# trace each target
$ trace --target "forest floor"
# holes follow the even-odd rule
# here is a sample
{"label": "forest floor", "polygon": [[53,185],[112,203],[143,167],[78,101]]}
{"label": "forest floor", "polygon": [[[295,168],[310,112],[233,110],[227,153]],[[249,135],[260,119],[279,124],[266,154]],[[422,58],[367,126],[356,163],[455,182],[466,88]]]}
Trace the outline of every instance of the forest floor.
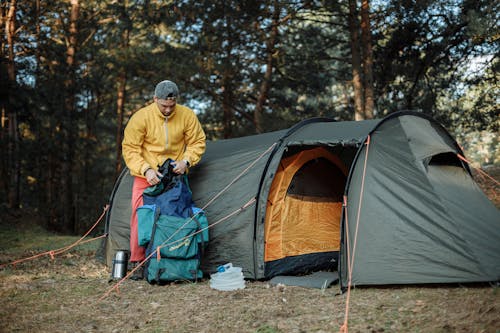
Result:
{"label": "forest floor", "polygon": [[[178,283],[162,286],[149,285],[146,281],[124,281],[117,290],[106,294],[117,282],[109,281],[110,273],[107,267],[94,258],[99,241],[85,244],[52,259],[48,256],[0,268],[0,332],[238,332],[268,333],[309,332],[339,332],[345,320],[347,293],[341,294],[337,284],[323,290],[298,287],[271,286],[265,281],[247,281],[245,289],[234,291],[218,291],[210,288],[208,279],[195,283]],[[348,311],[348,332],[500,332],[500,289],[486,284],[468,284],[463,285],[413,286],[398,286],[355,288],[350,295]],[[49,233],[36,223],[36,215],[23,214],[14,216],[3,214],[0,221],[0,264],[70,244],[79,238]],[[499,187],[485,177],[477,176],[478,182],[496,205],[500,208]],[[494,177],[500,180],[500,168],[487,170]]]}

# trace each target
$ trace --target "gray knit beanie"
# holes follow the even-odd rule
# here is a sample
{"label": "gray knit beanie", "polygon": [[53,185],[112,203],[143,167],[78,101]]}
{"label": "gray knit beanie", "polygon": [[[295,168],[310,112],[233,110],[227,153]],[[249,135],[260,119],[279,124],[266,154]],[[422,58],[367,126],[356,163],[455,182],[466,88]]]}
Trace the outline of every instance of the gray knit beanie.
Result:
{"label": "gray knit beanie", "polygon": [[173,98],[177,98],[179,94],[178,88],[176,84],[173,82],[168,80],[164,80],[157,84],[155,90],[154,94],[156,98],[162,99]]}

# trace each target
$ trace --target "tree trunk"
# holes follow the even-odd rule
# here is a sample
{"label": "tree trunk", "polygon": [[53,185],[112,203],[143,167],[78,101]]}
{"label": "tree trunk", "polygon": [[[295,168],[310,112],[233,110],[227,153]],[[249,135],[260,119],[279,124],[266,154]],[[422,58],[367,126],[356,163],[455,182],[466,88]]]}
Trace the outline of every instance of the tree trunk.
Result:
{"label": "tree trunk", "polygon": [[359,25],[356,0],[349,0],[349,26],[351,41],[351,50],[352,72],[352,81],[354,93],[354,103],[355,111],[354,118],[356,121],[365,119],[364,112],[363,90],[361,74],[362,70],[361,65],[361,60],[359,44]]}
{"label": "tree trunk", "polygon": [[76,65],[76,52],[78,40],[78,28],[77,23],[79,15],[79,4],[78,0],[71,0],[71,6],[69,34],[66,56],[67,77],[65,81],[65,116],[63,136],[63,159],[61,162],[61,197],[63,210],[62,223],[61,227],[63,231],[74,232],[75,228],[75,215],[74,217],[75,207],[73,188],[73,171],[75,143],[75,115],[76,111],[75,107],[76,81],[75,77]]}
{"label": "tree trunk", "polygon": [[[126,97],[127,73],[126,63],[128,62],[128,55],[125,61],[125,65],[121,67],[118,77],[117,98],[117,114],[116,149],[115,174],[115,179],[119,176],[122,170],[122,150],[121,146],[123,138],[123,126]],[[129,46],[131,25],[132,23],[127,12],[128,1],[125,1],[121,8],[120,19],[125,25],[122,32],[120,47],[124,51],[128,50]]]}
{"label": "tree trunk", "polygon": [[[36,142],[39,154],[37,154],[35,167],[36,169],[35,174],[37,181],[37,192],[41,193],[37,197],[36,207],[47,207],[46,203],[49,202],[49,194],[43,188],[43,180],[46,175],[50,173],[47,162],[47,148],[44,141],[46,140],[41,119],[42,118],[38,113],[35,118],[37,119],[35,129],[37,138],[45,138]],[[34,39],[39,43],[41,36],[41,22],[40,18],[41,8],[41,0],[35,0],[35,34]],[[38,91],[41,85],[40,83],[41,65],[41,52],[39,46],[35,50],[35,90]]]}
{"label": "tree trunk", "polygon": [[[232,137],[233,133],[232,129],[233,125],[234,115],[233,107],[235,104],[233,99],[234,99],[233,73],[234,69],[232,65],[233,55],[232,56],[233,48],[233,35],[232,26],[233,24],[231,15],[225,15],[226,23],[226,39],[227,43],[225,48],[224,63],[222,78],[222,99],[223,121],[223,137],[226,139]],[[228,8],[224,7],[224,11],[228,11]]]}
{"label": "tree trunk", "polygon": [[369,0],[362,0],[361,13],[361,26],[363,57],[363,79],[364,93],[364,115],[366,119],[372,119],[374,116],[374,100],[373,77],[373,59],[372,50],[371,29],[369,11]]}
{"label": "tree trunk", "polygon": [[[8,123],[6,106],[6,102],[8,98],[8,83],[7,65],[5,53],[5,43],[6,45],[5,36],[6,38],[5,29],[5,24],[7,17],[7,7],[1,4],[0,9],[0,118],[0,151],[7,152],[6,139],[8,135],[7,130]],[[3,157],[0,161],[0,196],[7,198],[8,194],[8,179],[7,175],[8,171],[7,159]]]}
{"label": "tree trunk", "polygon": [[273,60],[275,51],[275,47],[278,34],[278,27],[280,23],[279,18],[280,11],[279,2],[275,1],[273,6],[274,10],[271,29],[269,37],[266,44],[267,45],[266,71],[260,86],[259,93],[254,113],[254,121],[256,133],[262,133],[263,131],[262,117],[264,109],[264,104],[266,103],[271,83],[272,74],[273,70]]}
{"label": "tree trunk", "polygon": [[15,25],[16,11],[16,0],[11,0],[5,23],[5,30],[7,37],[8,50],[7,59],[7,100],[4,108],[7,121],[7,172],[6,172],[8,188],[8,207],[12,209],[19,209],[20,201],[20,174],[19,151],[19,135],[16,110],[14,106],[14,95],[16,88],[16,73],[14,48],[16,29]]}
{"label": "tree trunk", "polygon": [[223,115],[223,122],[224,126],[223,135],[225,139],[232,137],[233,115],[233,107],[234,103],[233,98],[234,98],[231,75],[228,72],[232,69],[226,68],[225,73],[223,79],[222,103]]}
{"label": "tree trunk", "polygon": [[122,152],[121,145],[123,138],[123,128],[124,112],[126,93],[126,89],[127,77],[126,68],[122,68],[121,72],[118,77],[117,98],[117,116],[116,145],[116,149],[115,174],[115,179],[118,177],[122,170]]}

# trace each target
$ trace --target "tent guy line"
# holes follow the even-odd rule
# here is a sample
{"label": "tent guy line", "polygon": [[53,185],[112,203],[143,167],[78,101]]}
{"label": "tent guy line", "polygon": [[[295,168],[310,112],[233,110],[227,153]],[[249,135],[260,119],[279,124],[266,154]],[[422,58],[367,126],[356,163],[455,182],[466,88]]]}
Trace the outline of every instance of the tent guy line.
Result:
{"label": "tent guy line", "polygon": [[[178,243],[195,235],[203,232],[208,229],[212,228],[216,225],[225,221],[243,211],[255,203],[256,199],[257,198],[253,197],[246,203],[238,209],[234,211],[205,228],[203,228],[187,236],[166,244],[165,245],[166,241],[156,248],[156,250],[151,253],[126,275],[104,293],[99,299],[100,302],[110,295],[112,291],[116,290],[118,293],[119,287],[123,282],[131,277],[134,273],[137,270],[147,262],[156,253],[157,257],[157,261],[161,256],[159,252],[161,248],[172,245]],[[168,240],[172,238],[170,237]]]}
{"label": "tent guy line", "polygon": [[[358,233],[359,227],[360,215],[364,190],[366,174],[366,170],[368,158],[370,142],[370,135],[368,135],[366,141],[365,160],[364,160],[360,194],[359,195],[359,203],[357,208],[358,210],[356,224],[352,257],[350,257],[350,241],[349,234],[348,230],[346,234],[347,250],[347,262],[349,274],[345,306],[344,322],[340,329],[341,333],[348,333],[348,321],[350,305],[351,286],[352,276],[352,267],[354,266],[354,262],[356,247]],[[349,225],[347,218],[347,196],[343,196],[343,206],[346,218],[345,224],[345,228],[348,229]]]}
{"label": "tent guy line", "polygon": [[[277,144],[273,144],[263,153],[257,158],[246,168],[238,175],[225,187],[220,191],[206,204],[200,209],[203,211],[208,207],[217,199],[228,189],[235,183],[247,172],[264,156]],[[187,225],[195,218],[197,213],[190,218],[185,221],[177,230],[158,246],[156,252],[158,253],[157,260],[161,257],[159,254],[161,248],[177,243],[181,242],[190,237],[186,236],[174,242],[168,243],[175,235]],[[190,235],[194,235],[198,234],[212,226],[217,224],[227,218],[223,218],[216,223],[209,224],[209,227],[203,229],[196,232]],[[255,197],[246,204],[241,206],[246,208],[250,203],[256,201]],[[240,209],[235,211],[236,212],[241,211],[241,207]],[[234,215],[232,212],[230,216]]]}
{"label": "tent guy line", "polygon": [[79,239],[75,242],[65,247],[40,253],[32,256],[20,259],[7,263],[0,265],[0,269],[1,269],[9,265],[13,265],[14,266],[19,263],[26,261],[35,259],[42,256],[49,255],[53,260],[56,255],[59,255],[79,245],[87,243],[102,238],[107,237],[106,233],[97,237],[90,239],[84,241],[84,238],[88,236],[92,230],[96,228],[105,215],[111,205],[105,205],[105,206],[101,215],[90,229]]}
{"label": "tent guy line", "polygon": [[209,201],[200,209],[204,210],[223,194],[228,189],[245,174],[261,159],[268,153],[276,146],[276,143],[274,143],[258,157],[246,168],[238,175],[225,187],[218,193]]}
{"label": "tent guy line", "polygon": [[[83,241],[84,238],[88,236],[93,229],[95,229],[103,218],[110,207],[110,205],[106,204],[101,215],[90,229],[77,241],[65,247],[40,253],[29,257],[20,259],[0,265],[0,269],[10,265],[16,266],[15,265],[22,262],[35,259],[47,255],[54,259],[55,256],[63,253],[78,245],[84,244],[96,240],[109,236],[106,233],[94,238]],[[208,202],[203,206],[202,210],[206,209],[211,204],[231,186],[237,181],[249,170],[264,156],[272,150],[277,145],[274,143],[256,159],[244,170],[236,177],[223,189],[218,193]],[[195,234],[201,233],[207,229],[214,226],[219,223],[224,221],[230,217],[245,209],[257,200],[253,197],[239,209],[215,222],[209,225],[209,227],[198,231]],[[164,242],[157,248],[158,252],[160,248],[183,241],[186,237],[171,243],[166,243],[176,234],[174,233]],[[152,253],[148,258],[144,259],[138,266],[123,278],[123,280],[127,279],[132,273],[146,262],[152,255]],[[190,222],[194,217],[190,218],[184,225]],[[181,230],[182,226],[177,230]]]}
{"label": "tent guy line", "polygon": [[[107,297],[114,290],[118,291],[119,286],[126,280],[130,278],[140,267],[144,266],[147,261],[156,254],[157,261],[161,258],[160,251],[161,248],[175,244],[183,241],[210,228],[212,228],[216,225],[243,211],[252,205],[257,200],[253,196],[249,201],[239,208],[226,216],[213,223],[209,224],[209,226],[187,236],[172,242],[168,243],[180,230],[195,218],[196,214],[190,218],[182,225],[168,238],[153,251],[126,275],[114,285],[105,292],[99,299],[100,302]],[[229,188],[235,183],[263,157],[273,149],[276,145],[276,143],[274,143],[258,157],[230,182],[210,200],[202,207],[202,211],[208,207],[217,199]]]}
{"label": "tent guy line", "polygon": [[[486,177],[494,183],[495,185],[500,186],[500,182],[496,180],[491,176],[480,168],[474,167],[473,168],[477,171],[478,171],[481,175]],[[470,165],[471,165],[470,161],[469,161],[463,156],[459,154],[457,154],[457,157],[461,160],[465,162]]]}
{"label": "tent guy line", "polygon": [[[187,220],[173,233],[157,247],[155,252],[153,252],[138,264],[130,273],[125,276],[122,280],[128,279],[133,273],[147,262],[154,254],[156,252],[158,261],[161,258],[160,249],[174,244],[179,243],[216,225],[250,206],[257,199],[254,197],[245,204],[243,206],[227,216],[222,218],[215,223],[210,224],[209,226],[187,236],[169,243],[170,240],[195,218],[196,214]],[[235,177],[229,183],[201,208],[202,212],[214,202],[246,173],[261,159],[273,149],[277,145],[274,143],[251,163],[239,174]],[[121,284],[124,281],[119,281],[117,285]]]}

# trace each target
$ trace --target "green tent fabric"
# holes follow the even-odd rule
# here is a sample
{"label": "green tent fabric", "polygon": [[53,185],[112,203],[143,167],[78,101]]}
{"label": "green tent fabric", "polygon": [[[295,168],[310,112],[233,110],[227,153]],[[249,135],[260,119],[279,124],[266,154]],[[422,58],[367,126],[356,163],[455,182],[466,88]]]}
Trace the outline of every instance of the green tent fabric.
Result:
{"label": "green tent fabric", "polygon": [[[347,218],[349,225],[350,253],[354,253],[351,284],[355,285],[384,284],[432,283],[478,281],[497,281],[500,276],[499,230],[500,216],[498,211],[477,186],[456,155],[461,152],[452,138],[444,130],[428,119],[414,116],[400,116],[390,118],[378,125],[371,133],[369,145],[362,145],[348,184]],[[348,281],[347,256],[347,240],[342,243],[341,284],[346,287]],[[355,252],[353,246],[358,219],[358,236]],[[366,172],[363,178],[363,167],[366,157]],[[361,187],[365,190],[361,198]]]}
{"label": "green tent fabric", "polygon": [[[294,268],[285,275],[309,273],[321,260],[330,263],[337,259],[341,286],[346,286],[349,280],[355,285],[434,283],[496,281],[500,279],[500,213],[473,181],[468,166],[456,156],[463,154],[456,142],[441,125],[423,114],[402,112],[377,120],[338,122],[322,118],[307,119],[287,130],[239,138],[209,142],[201,163],[192,169],[189,179],[196,206],[204,208],[210,224],[217,223],[210,228],[210,241],[202,259],[202,270],[206,273],[214,273],[219,265],[230,262],[243,269],[245,277],[255,279],[271,278],[283,272],[271,270],[271,262],[264,262],[267,196],[281,159],[307,149],[323,147],[340,159],[350,170],[345,189],[346,204],[340,221],[341,233],[340,253],[333,256],[329,253],[314,253],[282,260],[277,267]],[[118,250],[128,249],[130,201],[132,178],[125,169],[112,192],[106,223],[107,238],[104,243],[105,261],[111,265],[114,253]]]}

